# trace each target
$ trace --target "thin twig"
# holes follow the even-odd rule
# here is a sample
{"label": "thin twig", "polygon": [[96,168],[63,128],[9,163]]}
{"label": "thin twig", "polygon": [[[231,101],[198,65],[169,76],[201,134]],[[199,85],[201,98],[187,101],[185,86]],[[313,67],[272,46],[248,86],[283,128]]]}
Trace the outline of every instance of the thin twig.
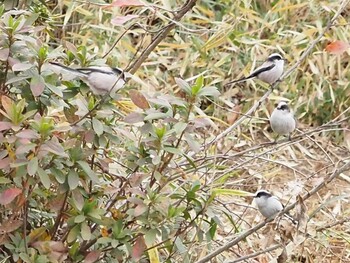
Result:
{"label": "thin twig", "polygon": [[[170,22],[166,27],[155,36],[150,44],[149,44],[138,58],[138,59],[126,70],[132,74],[134,74],[149,55],[156,47],[169,33],[176,25],[176,23],[174,22]],[[190,10],[194,7],[197,1],[198,0],[188,0],[182,8],[180,8],[180,11],[175,15],[173,20],[177,22],[180,21],[183,16]]]}
{"label": "thin twig", "polygon": [[268,252],[270,252],[279,248],[283,246],[280,244],[278,244],[276,245],[263,250],[259,251],[256,252],[245,256],[243,256],[233,261],[229,261],[228,263],[236,263],[252,258],[254,258],[262,254],[264,254]]}

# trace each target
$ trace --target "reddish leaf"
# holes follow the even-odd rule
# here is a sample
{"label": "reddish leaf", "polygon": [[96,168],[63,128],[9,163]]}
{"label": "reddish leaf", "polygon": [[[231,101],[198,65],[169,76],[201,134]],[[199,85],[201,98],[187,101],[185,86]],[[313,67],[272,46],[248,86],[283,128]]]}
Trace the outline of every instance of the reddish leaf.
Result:
{"label": "reddish leaf", "polygon": [[16,197],[17,196],[21,193],[22,193],[22,190],[17,188],[11,188],[2,192],[0,196],[0,204],[5,205],[6,205],[12,202]]}
{"label": "reddish leaf", "polygon": [[22,225],[23,221],[21,220],[11,220],[3,222],[1,226],[0,227],[0,233],[9,233],[14,231],[20,227]]}
{"label": "reddish leaf", "polygon": [[131,99],[134,104],[138,107],[142,109],[148,109],[150,108],[149,104],[147,100],[143,94],[136,90],[130,90],[129,93]]}
{"label": "reddish leaf", "polygon": [[29,69],[33,67],[33,64],[27,63],[17,63],[13,65],[12,68],[13,71],[24,71]]}
{"label": "reddish leaf", "polygon": [[111,23],[115,25],[120,26],[127,22],[128,21],[133,19],[139,17],[138,15],[128,15],[124,16],[120,16],[116,17],[111,20]]}
{"label": "reddish leaf", "polygon": [[10,115],[12,114],[10,114],[12,110],[11,107],[12,109],[12,104],[13,104],[11,99],[5,96],[2,96],[1,98],[1,102],[2,106],[7,114]]}
{"label": "reddish leaf", "polygon": [[0,60],[2,61],[6,61],[8,59],[9,53],[9,48],[4,48],[0,50]]}
{"label": "reddish leaf", "polygon": [[144,120],[144,116],[140,113],[133,112],[129,114],[124,118],[124,122],[131,124],[141,122]]}
{"label": "reddish leaf", "polygon": [[127,6],[145,6],[145,4],[138,0],[116,0],[112,2],[110,6],[122,7]]}
{"label": "reddish leaf", "polygon": [[37,132],[32,130],[27,129],[25,130],[24,130],[16,134],[16,135],[18,138],[27,139],[35,139],[39,138],[39,136]]}
{"label": "reddish leaf", "polygon": [[96,250],[94,251],[89,252],[89,253],[86,257],[85,256],[84,263],[92,263],[97,261],[98,260],[101,253],[101,252]]}
{"label": "reddish leaf", "polygon": [[8,157],[5,158],[0,160],[0,169],[3,169],[9,167],[10,163],[10,158]]}
{"label": "reddish leaf", "polygon": [[349,43],[337,40],[327,45],[325,49],[326,49],[326,51],[332,54],[341,54],[347,50],[350,46]]}
{"label": "reddish leaf", "polygon": [[132,252],[132,258],[136,260],[140,259],[140,258],[144,252],[147,247],[146,246],[143,236],[138,236],[133,247]]}
{"label": "reddish leaf", "polygon": [[42,76],[39,75],[34,77],[31,80],[30,86],[32,93],[35,97],[40,96],[44,90],[45,86],[45,84],[44,80]]}
{"label": "reddish leaf", "polygon": [[10,122],[0,121],[0,131],[7,130],[11,128],[12,126],[12,124]]}

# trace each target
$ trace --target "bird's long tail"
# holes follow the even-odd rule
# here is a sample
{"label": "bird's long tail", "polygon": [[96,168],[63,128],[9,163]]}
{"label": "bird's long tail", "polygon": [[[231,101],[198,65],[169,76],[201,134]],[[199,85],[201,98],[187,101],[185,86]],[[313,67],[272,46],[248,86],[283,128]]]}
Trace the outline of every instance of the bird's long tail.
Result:
{"label": "bird's long tail", "polygon": [[80,77],[86,77],[87,75],[87,74],[76,69],[68,67],[59,63],[55,62],[48,62],[51,64],[55,66],[57,66],[64,69],[65,70],[70,72]]}
{"label": "bird's long tail", "polygon": [[250,79],[254,77],[255,76],[250,76],[246,77],[236,80],[231,81],[225,84],[224,87],[227,88],[230,86],[234,85],[232,84],[236,84],[242,82],[243,82]]}

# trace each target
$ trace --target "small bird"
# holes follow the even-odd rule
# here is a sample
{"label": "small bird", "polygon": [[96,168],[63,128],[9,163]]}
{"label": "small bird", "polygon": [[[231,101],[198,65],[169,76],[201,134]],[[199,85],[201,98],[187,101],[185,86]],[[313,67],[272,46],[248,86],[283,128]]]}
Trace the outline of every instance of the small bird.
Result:
{"label": "small bird", "polygon": [[273,111],[270,117],[270,124],[273,131],[279,135],[288,135],[289,139],[291,139],[291,133],[295,130],[296,126],[296,121],[293,113],[290,109],[286,101],[281,101]]}
{"label": "small bird", "polygon": [[284,66],[284,59],[281,55],[277,53],[272,53],[263,64],[252,72],[248,77],[244,77],[240,79],[229,82],[224,86],[226,86],[237,83],[245,81],[252,78],[256,77],[262,81],[271,85],[272,84],[278,80],[281,76],[283,72]]}
{"label": "small bird", "polygon": [[76,76],[82,79],[90,88],[95,95],[105,95],[118,90],[123,87],[126,81],[124,72],[118,68],[104,67],[94,66],[83,68],[71,68],[60,64],[56,62],[48,62],[51,64],[59,67],[65,70],[70,72]]}
{"label": "small bird", "polygon": [[[283,205],[276,196],[274,196],[267,191],[265,190],[261,190],[257,191],[254,197],[255,198],[255,202],[261,214],[266,218],[270,218],[275,216],[281,211],[285,208],[284,207]],[[287,213],[283,214],[295,224],[297,222],[296,221],[292,216]]]}

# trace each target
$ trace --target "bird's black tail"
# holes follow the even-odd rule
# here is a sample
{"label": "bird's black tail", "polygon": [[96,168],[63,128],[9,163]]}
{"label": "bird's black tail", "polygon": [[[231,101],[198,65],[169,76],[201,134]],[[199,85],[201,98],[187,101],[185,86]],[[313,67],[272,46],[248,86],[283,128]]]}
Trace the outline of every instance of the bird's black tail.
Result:
{"label": "bird's black tail", "polygon": [[75,74],[78,76],[83,77],[87,75],[87,74],[77,69],[71,68],[56,62],[48,62],[51,64],[55,66],[57,66]]}

